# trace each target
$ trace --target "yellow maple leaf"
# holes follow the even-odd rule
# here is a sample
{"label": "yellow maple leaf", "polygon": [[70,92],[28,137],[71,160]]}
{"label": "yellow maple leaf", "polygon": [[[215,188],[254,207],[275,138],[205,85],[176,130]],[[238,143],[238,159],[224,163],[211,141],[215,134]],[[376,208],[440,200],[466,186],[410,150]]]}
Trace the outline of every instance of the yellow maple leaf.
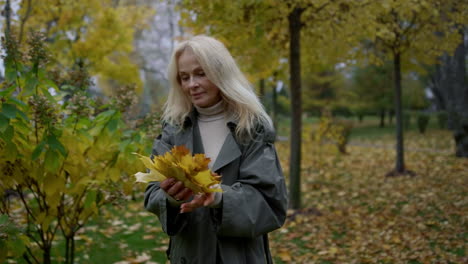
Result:
{"label": "yellow maple leaf", "polygon": [[183,182],[186,187],[190,189],[195,193],[202,193],[223,192],[220,187],[221,177],[209,170],[208,165],[211,160],[203,154],[195,154],[193,157],[185,146],[174,146],[171,151],[161,155],[155,156],[153,160],[148,157],[135,153],[135,154],[139,156],[145,167],[149,169],[148,173],[139,172],[135,174],[136,182],[142,182],[147,183],[151,181],[160,181],[171,177]]}

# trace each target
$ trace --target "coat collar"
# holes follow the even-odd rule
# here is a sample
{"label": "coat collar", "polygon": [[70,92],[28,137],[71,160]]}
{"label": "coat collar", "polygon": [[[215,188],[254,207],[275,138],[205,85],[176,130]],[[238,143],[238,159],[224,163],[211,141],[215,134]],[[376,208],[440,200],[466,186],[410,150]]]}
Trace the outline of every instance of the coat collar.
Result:
{"label": "coat collar", "polygon": [[[211,169],[213,172],[217,171],[223,167],[227,165],[239,157],[242,153],[240,148],[234,136],[237,122],[231,118],[228,118],[227,125],[230,131],[227,136],[221,148],[216,160]],[[183,128],[178,135],[175,140],[175,145],[185,145],[193,154],[193,134],[194,136],[193,130],[195,122],[197,122],[197,118],[198,114],[196,110],[193,110],[186,118],[183,124]]]}

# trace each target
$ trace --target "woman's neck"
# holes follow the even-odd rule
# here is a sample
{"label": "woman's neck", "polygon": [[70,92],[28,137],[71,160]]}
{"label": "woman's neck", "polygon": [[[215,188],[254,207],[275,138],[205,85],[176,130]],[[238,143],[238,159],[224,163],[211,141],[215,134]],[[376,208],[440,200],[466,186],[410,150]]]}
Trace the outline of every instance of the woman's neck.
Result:
{"label": "woman's neck", "polygon": [[196,109],[200,115],[201,118],[208,118],[220,115],[222,115],[224,111],[224,105],[222,100],[212,106],[203,108],[201,107],[195,106]]}

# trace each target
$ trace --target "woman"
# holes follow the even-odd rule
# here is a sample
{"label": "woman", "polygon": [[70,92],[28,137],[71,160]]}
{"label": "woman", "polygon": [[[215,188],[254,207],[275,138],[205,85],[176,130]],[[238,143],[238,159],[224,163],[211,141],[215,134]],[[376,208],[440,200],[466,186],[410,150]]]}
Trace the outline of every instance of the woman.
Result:
{"label": "woman", "polygon": [[223,192],[203,195],[195,195],[179,181],[172,178],[159,182],[150,183],[145,193],[145,208],[158,216],[163,229],[170,237],[168,256],[172,263],[272,263],[268,243],[268,233],[282,226],[285,220],[287,207],[287,194],[283,175],[274,146],[274,133],[270,119],[249,84],[225,46],[217,40],[206,36],[197,36],[180,44],[173,53],[168,71],[168,75],[171,87],[163,115],[163,132],[155,141],[152,155],[162,155],[176,145],[185,145],[193,153],[203,153],[212,160],[209,165],[211,170],[222,176],[221,185]]}

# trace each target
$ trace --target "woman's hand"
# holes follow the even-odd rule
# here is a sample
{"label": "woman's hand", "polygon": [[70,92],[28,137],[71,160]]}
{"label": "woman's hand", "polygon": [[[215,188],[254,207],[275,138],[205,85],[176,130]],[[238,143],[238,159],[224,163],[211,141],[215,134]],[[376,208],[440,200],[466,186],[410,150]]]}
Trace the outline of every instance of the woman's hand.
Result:
{"label": "woman's hand", "polygon": [[182,181],[177,181],[177,180],[173,178],[168,178],[160,182],[160,188],[164,190],[167,194],[177,201],[185,201],[189,199],[193,194],[193,193],[190,189],[185,187]]}
{"label": "woman's hand", "polygon": [[195,195],[193,199],[189,202],[183,204],[182,203],[180,212],[183,213],[191,212],[196,209],[200,207],[209,206],[214,203],[215,199],[215,193],[210,193],[206,194],[199,194]]}

